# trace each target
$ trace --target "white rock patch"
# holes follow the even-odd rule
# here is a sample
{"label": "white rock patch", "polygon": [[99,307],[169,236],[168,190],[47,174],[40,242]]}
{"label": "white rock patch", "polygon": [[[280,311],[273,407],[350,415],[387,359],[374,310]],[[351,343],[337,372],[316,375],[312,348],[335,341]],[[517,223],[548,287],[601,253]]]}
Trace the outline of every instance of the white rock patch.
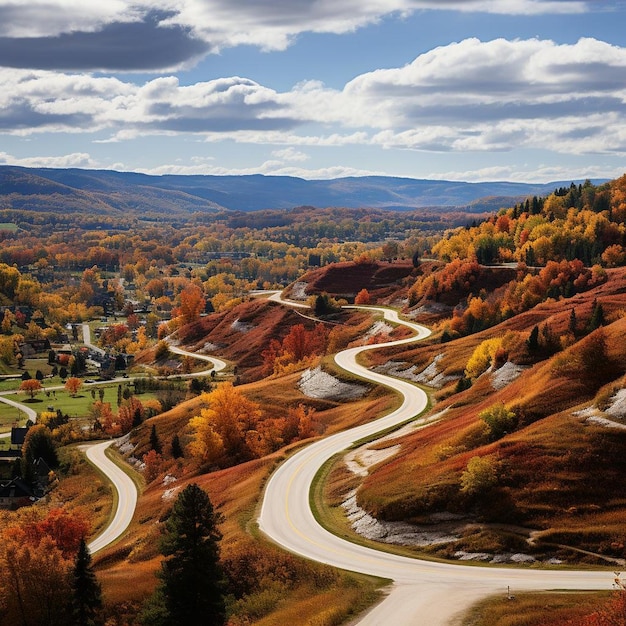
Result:
{"label": "white rock patch", "polygon": [[232,329],[238,332],[246,333],[250,331],[253,327],[251,324],[246,323],[242,322],[241,323],[239,319],[236,319],[231,325]]}
{"label": "white rock patch", "polygon": [[319,399],[340,400],[351,400],[360,398],[367,393],[368,387],[354,383],[346,383],[323,371],[320,367],[312,369],[307,369],[302,375],[298,384],[298,387],[302,393],[310,397]]}
{"label": "white rock patch", "polygon": [[387,335],[393,331],[393,327],[389,324],[383,321],[376,321],[368,330],[363,336],[364,342],[365,344],[370,338],[382,335]]}
{"label": "white rock patch", "polygon": [[308,283],[300,281],[296,281],[292,286],[290,298],[294,300],[307,300],[309,296],[306,294],[306,290]]}
{"label": "white rock patch", "polygon": [[505,387],[519,377],[525,368],[508,361],[504,365],[492,373],[491,382],[494,389],[499,390]]}
{"label": "white rock patch", "polygon": [[351,472],[359,476],[366,477],[369,472],[369,468],[389,458],[395,454],[400,450],[401,446],[398,444],[381,450],[371,450],[365,446],[349,452],[344,458],[346,465]]}
{"label": "white rock patch", "polygon": [[611,399],[611,406],[604,412],[615,418],[621,419],[626,418],[626,389],[620,389]]}
{"label": "white rock patch", "polygon": [[419,372],[416,365],[409,365],[408,363],[391,361],[383,365],[376,367],[375,371],[419,383],[434,387],[439,388],[451,381],[456,380],[455,376],[447,376],[438,370],[438,364],[445,355],[442,353],[437,355],[427,367]]}

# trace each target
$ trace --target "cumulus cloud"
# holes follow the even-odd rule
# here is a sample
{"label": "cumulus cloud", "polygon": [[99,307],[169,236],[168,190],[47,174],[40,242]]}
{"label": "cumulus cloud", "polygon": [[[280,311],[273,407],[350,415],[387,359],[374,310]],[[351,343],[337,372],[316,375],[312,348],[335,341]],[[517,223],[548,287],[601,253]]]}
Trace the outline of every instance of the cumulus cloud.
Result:
{"label": "cumulus cloud", "polygon": [[373,71],[358,76],[340,89],[332,89],[317,81],[307,81],[281,93],[244,77],[227,77],[183,86],[175,76],[157,78],[140,85],[114,78],[43,71],[0,69],[0,130],[14,134],[49,132],[99,133],[98,142],[108,133],[110,141],[124,141],[140,135],[188,134],[209,142],[229,139],[236,142],[292,146],[291,150],[274,153],[273,158],[284,163],[307,158],[295,147],[361,144],[424,151],[504,151],[516,148],[542,148],[574,154],[591,153],[626,154],[626,49],[590,38],[562,46],[548,40],[466,40],[431,50],[403,67]]}
{"label": "cumulus cloud", "polygon": [[78,30],[45,36],[0,37],[0,57],[2,65],[20,68],[75,70],[99,70],[120,71],[129,70],[156,71],[172,69],[190,64],[207,54],[211,47],[209,43],[192,36],[190,28],[176,25],[165,26],[162,21],[170,14],[152,11],[144,15],[141,20],[108,23],[89,31]]}
{"label": "cumulus cloud", "polygon": [[98,167],[98,163],[87,153],[74,153],[56,156],[18,157],[4,152],[0,152],[0,164],[35,168],[39,167],[46,168],[91,168]]}
{"label": "cumulus cloud", "polygon": [[283,50],[301,33],[312,32],[341,34],[352,31],[391,15],[407,15],[419,10],[447,10],[515,15],[568,14],[589,10],[593,3],[573,0],[366,0],[161,0],[110,0],[104,2],[86,2],[82,0],[0,0],[0,60],[5,67],[71,70],[155,71],[190,65],[206,54],[242,44],[257,46],[266,50]]}

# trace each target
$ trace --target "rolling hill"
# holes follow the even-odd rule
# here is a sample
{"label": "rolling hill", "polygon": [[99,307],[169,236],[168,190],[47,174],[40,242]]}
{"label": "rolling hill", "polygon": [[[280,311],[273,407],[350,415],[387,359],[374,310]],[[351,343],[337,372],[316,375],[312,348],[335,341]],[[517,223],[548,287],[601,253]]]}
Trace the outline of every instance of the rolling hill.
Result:
{"label": "rolling hill", "polygon": [[548,194],[556,188],[571,183],[556,182],[541,184],[531,184],[507,182],[488,182],[474,183],[376,176],[343,178],[327,180],[307,180],[294,177],[253,175],[245,176],[166,175],[154,176],[139,173],[102,170],[28,168],[0,165],[0,208],[109,214],[184,214],[228,209],[247,212],[265,209],[284,209],[305,205],[320,207],[379,208],[394,210],[410,210],[422,207],[463,207],[475,213],[514,203],[529,196]]}

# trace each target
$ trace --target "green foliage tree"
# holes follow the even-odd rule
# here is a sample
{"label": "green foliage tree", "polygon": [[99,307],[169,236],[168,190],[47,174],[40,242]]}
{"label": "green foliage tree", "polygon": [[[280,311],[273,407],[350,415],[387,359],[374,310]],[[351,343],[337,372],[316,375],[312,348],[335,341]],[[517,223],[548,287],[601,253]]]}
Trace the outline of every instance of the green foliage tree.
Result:
{"label": "green foliage tree", "polygon": [[486,427],[487,433],[491,440],[496,440],[513,431],[517,425],[517,416],[513,412],[509,410],[501,403],[497,403],[479,413],[479,418],[485,423]]}
{"label": "green foliage tree", "polygon": [[492,455],[482,456],[473,456],[468,462],[465,470],[461,476],[461,492],[465,493],[472,496],[484,495],[494,488],[498,482],[498,460]]}
{"label": "green foliage tree", "polygon": [[605,325],[605,320],[603,308],[601,304],[596,301],[594,301],[592,313],[588,326],[588,332],[592,332],[598,328]]}
{"label": "green foliage tree", "polygon": [[23,476],[26,480],[26,476],[36,460],[42,458],[51,469],[58,467],[59,462],[56,450],[50,430],[46,426],[38,424],[30,428],[27,432],[22,450],[22,466]]}
{"label": "green foliage tree", "polygon": [[224,597],[225,582],[219,558],[219,542],[222,536],[217,527],[222,518],[214,509],[208,495],[195,483],[187,486],[179,495],[165,524],[165,534],[161,543],[161,550],[164,555],[159,576],[161,583],[143,615],[143,623],[152,625],[175,626],[183,624],[187,626],[220,626],[226,623],[226,617]]}
{"label": "green foliage tree", "polygon": [[71,574],[71,589],[72,593],[71,600],[72,626],[97,626],[103,623],[102,614],[102,599],[101,588],[91,564],[91,556],[84,539],[81,540]]}

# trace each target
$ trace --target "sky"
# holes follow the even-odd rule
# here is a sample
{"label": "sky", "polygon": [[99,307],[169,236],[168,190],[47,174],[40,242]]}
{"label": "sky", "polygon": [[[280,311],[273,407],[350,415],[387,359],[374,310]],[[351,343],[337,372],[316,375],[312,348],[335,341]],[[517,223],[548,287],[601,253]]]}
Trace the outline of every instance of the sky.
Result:
{"label": "sky", "polygon": [[0,163],[33,167],[72,167],[144,172],[149,174],[286,175],[312,179],[375,175],[447,180],[544,182],[621,177],[626,165],[626,1],[529,0],[0,0]]}

